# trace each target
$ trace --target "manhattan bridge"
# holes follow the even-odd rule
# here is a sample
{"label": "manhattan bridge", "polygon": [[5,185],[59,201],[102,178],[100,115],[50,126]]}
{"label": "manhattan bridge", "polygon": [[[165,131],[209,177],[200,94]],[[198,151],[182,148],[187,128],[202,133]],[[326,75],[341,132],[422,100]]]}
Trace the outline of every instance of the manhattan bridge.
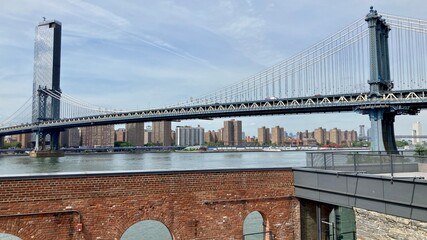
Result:
{"label": "manhattan bridge", "polygon": [[0,123],[0,136],[34,132],[36,150],[44,150],[46,138],[50,138],[50,149],[58,149],[59,133],[68,128],[126,123],[216,118],[224,117],[339,112],[354,111],[368,116],[371,122],[372,136],[371,150],[378,151],[396,152],[394,129],[394,120],[397,115],[414,115],[427,106],[427,20],[423,20],[379,13],[371,7],[370,13],[320,42],[293,56],[245,79],[202,96],[162,108],[127,111],[118,111],[102,108],[80,100],[61,91],[59,78],[61,41],[61,23],[56,21],[44,21],[39,24],[36,34],[33,93],[26,103],[7,119]]}

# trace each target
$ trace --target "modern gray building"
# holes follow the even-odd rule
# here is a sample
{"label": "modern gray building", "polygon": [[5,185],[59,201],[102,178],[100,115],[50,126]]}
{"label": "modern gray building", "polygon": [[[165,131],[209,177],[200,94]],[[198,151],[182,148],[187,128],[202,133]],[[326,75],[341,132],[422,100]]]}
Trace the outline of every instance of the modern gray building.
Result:
{"label": "modern gray building", "polygon": [[[60,118],[60,69],[61,47],[61,34],[62,30],[61,23],[55,20],[44,20],[39,23],[35,30],[34,66],[33,87],[32,118],[32,122],[36,122],[40,121]],[[55,131],[38,135],[43,142],[49,140],[45,138],[47,134],[50,135],[51,149],[57,149],[59,142],[59,131]],[[52,94],[47,94],[47,92],[53,93],[56,97],[52,97]]]}
{"label": "modern gray building", "polygon": [[203,128],[199,126],[194,128],[190,126],[177,126],[176,129],[176,145],[179,146],[188,146],[203,145],[204,143],[204,128]]}
{"label": "modern gray building", "polygon": [[61,23],[55,20],[47,20],[40,22],[36,29],[34,56],[33,98],[33,106],[32,110],[33,116],[32,120],[35,122],[46,119],[59,119],[59,110],[60,112],[59,100],[42,94],[39,90],[44,88],[60,92],[60,69],[61,47]]}

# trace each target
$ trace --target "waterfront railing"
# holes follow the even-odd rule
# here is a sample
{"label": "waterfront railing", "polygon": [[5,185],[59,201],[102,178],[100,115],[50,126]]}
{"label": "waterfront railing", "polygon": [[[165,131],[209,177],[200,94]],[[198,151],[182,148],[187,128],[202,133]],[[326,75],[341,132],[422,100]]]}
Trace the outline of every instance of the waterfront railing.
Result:
{"label": "waterfront railing", "polygon": [[427,156],[418,154],[417,152],[411,151],[404,151],[394,154],[388,154],[384,152],[379,152],[361,151],[357,152],[329,151],[315,151],[311,152],[307,152],[306,159],[306,166],[310,168],[315,168],[329,170],[341,171],[364,172],[374,174],[389,173],[393,176],[394,173],[407,172],[425,172],[427,169]]}

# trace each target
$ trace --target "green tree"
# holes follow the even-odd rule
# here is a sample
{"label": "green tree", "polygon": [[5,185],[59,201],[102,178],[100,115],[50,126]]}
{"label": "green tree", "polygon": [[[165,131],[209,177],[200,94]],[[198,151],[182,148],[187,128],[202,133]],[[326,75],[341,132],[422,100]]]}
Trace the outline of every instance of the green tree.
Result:
{"label": "green tree", "polygon": [[355,141],[353,142],[352,143],[352,147],[368,147],[370,146],[370,142],[368,141]]}
{"label": "green tree", "polygon": [[415,147],[416,156],[417,155],[421,155],[419,156],[427,155],[427,148],[424,146],[420,144],[417,144]]}
{"label": "green tree", "polygon": [[410,144],[405,140],[397,140],[396,142],[396,146],[399,148],[401,148]]}
{"label": "green tree", "polygon": [[133,145],[127,142],[117,141],[115,142],[114,143],[114,147],[132,147]]}

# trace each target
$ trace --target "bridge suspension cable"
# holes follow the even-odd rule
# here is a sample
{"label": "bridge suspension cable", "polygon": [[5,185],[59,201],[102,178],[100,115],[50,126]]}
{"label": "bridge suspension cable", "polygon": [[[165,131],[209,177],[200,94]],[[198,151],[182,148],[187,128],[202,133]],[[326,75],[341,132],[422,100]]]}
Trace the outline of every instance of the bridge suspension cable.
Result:
{"label": "bridge suspension cable", "polygon": [[387,24],[389,24],[391,28],[389,35],[389,40],[390,64],[390,68],[395,91],[396,90],[427,89],[427,62],[426,58],[427,54],[427,20],[423,20],[387,14],[381,14],[386,20]]}
{"label": "bridge suspension cable", "polygon": [[368,30],[363,17],[335,34],[318,43],[296,55],[248,78],[210,93],[188,100],[177,105],[191,105],[219,103],[269,99],[274,98],[293,98],[307,96],[336,94],[337,93],[362,92],[367,91],[368,87],[366,83],[369,69],[367,65],[368,53]]}
{"label": "bridge suspension cable", "polygon": [[[70,95],[55,91],[45,89],[41,91],[43,91],[49,96],[53,99],[56,99],[60,101],[60,117],[61,119],[81,117],[115,113],[125,112],[124,111],[107,109],[85,102]],[[33,102],[34,100],[32,95],[27,100],[21,107],[10,116],[5,119],[0,123],[0,127],[5,127],[27,123],[32,123],[32,118]],[[48,99],[49,102],[52,101]]]}
{"label": "bridge suspension cable", "polygon": [[24,123],[30,123],[31,121],[32,100],[32,96],[26,100],[24,104],[17,109],[14,113],[5,119],[1,122],[0,123],[0,127],[5,127],[14,125],[18,125]]}

